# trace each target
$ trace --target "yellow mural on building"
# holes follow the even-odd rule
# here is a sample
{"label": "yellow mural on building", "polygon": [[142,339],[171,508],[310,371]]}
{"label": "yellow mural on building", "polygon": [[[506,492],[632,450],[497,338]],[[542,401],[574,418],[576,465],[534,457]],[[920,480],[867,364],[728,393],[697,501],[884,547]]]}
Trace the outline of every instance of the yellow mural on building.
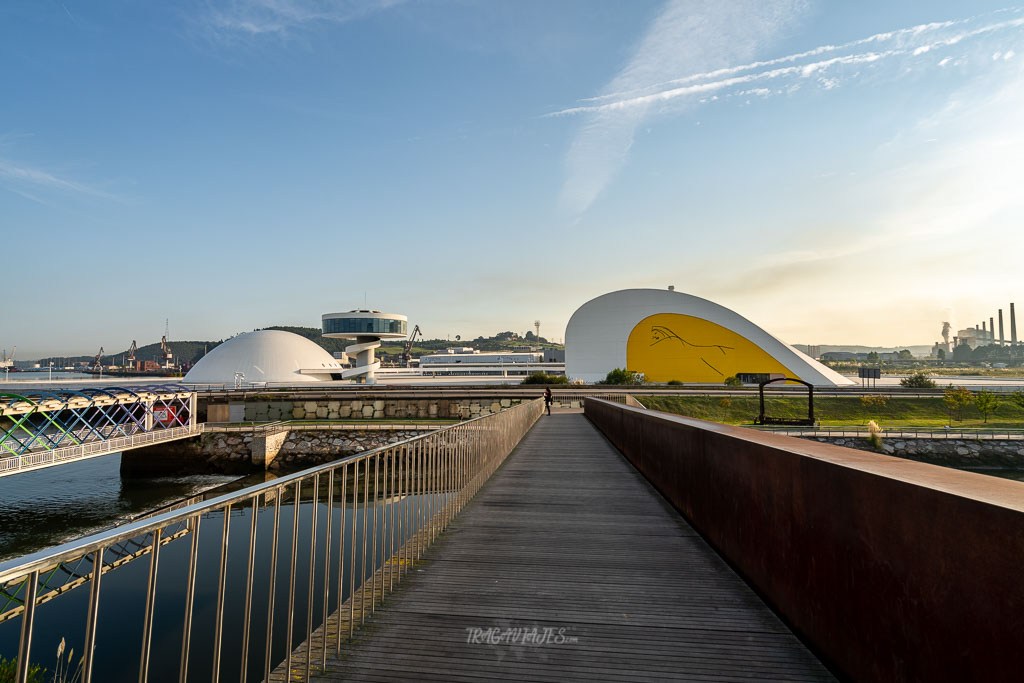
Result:
{"label": "yellow mural on building", "polygon": [[700,318],[679,314],[657,314],[644,319],[633,328],[627,342],[627,369],[643,373],[649,381],[663,382],[673,380],[718,383],[738,373],[778,373],[793,377],[793,373],[754,343],[727,328]]}

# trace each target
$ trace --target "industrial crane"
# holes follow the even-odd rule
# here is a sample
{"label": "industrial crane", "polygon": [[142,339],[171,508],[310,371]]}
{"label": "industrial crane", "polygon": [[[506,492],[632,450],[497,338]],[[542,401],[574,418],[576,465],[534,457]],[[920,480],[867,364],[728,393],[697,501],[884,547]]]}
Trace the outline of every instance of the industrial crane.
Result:
{"label": "industrial crane", "polygon": [[102,359],[104,352],[103,346],[101,346],[90,367],[93,369],[102,370]]}
{"label": "industrial crane", "polygon": [[173,355],[169,346],[166,335],[164,335],[161,340],[161,356],[163,360],[163,369],[173,369]]}
{"label": "industrial crane", "polygon": [[16,351],[17,347],[15,345],[9,358],[6,354],[6,349],[4,349],[3,356],[2,360],[0,360],[0,369],[8,370],[13,368],[14,362],[14,358]]}
{"label": "industrial crane", "polygon": [[130,348],[127,353],[125,360],[126,364],[130,369],[134,370],[135,368],[136,354],[138,350],[136,340],[133,340]]}
{"label": "industrial crane", "polygon": [[422,333],[418,325],[416,325],[409,337],[403,344],[402,361],[406,367],[410,367],[411,355],[411,348],[418,334],[422,338]]}

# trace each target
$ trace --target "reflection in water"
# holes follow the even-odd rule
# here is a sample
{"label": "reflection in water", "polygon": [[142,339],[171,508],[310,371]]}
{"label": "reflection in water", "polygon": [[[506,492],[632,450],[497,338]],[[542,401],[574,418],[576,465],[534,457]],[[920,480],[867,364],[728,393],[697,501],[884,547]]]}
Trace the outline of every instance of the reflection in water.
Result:
{"label": "reflection in water", "polygon": [[[312,629],[318,626],[322,617],[325,578],[328,589],[328,612],[347,598],[352,580],[356,586],[383,564],[386,544],[400,546],[417,528],[412,512],[424,496],[376,498],[371,494],[365,520],[362,494],[354,507],[350,478],[342,500],[340,478],[335,478],[334,501],[330,511],[333,528],[329,544],[326,535],[326,481],[320,481],[314,543],[312,489],[304,485],[296,535],[293,542],[294,489],[288,486],[280,500],[279,550],[276,565],[276,581],[271,589],[269,560],[274,526],[274,496],[268,502],[263,496],[255,508],[247,501],[231,506],[227,542],[222,544],[224,517],[222,511],[203,515],[199,526],[197,576],[188,680],[210,680],[221,547],[227,547],[227,582],[225,587],[221,678],[228,681],[241,677],[242,622],[245,600],[245,575],[251,519],[257,516],[250,646],[246,666],[249,679],[261,680],[267,629],[267,606],[271,592],[274,598],[271,663],[277,665],[287,652],[288,604],[294,600],[294,631],[290,648],[304,641],[309,587],[313,589]],[[102,581],[95,662],[98,680],[114,682],[137,680],[149,555],[107,573]],[[160,551],[150,668],[151,680],[176,679],[181,650],[185,594],[191,534],[165,545]],[[52,670],[56,645],[63,639],[81,653],[89,591],[76,588],[37,608],[31,660]],[[0,623],[0,654],[10,657],[17,651],[20,618]],[[385,534],[384,518],[394,520],[396,516],[410,522],[396,535],[392,525]],[[300,550],[293,576],[290,567],[292,546]],[[316,562],[310,574],[308,550],[315,547]],[[448,499],[446,494],[438,502],[442,506]],[[329,547],[330,561],[323,555]]]}
{"label": "reflection in water", "polygon": [[201,475],[120,479],[120,454],[112,454],[76,463],[0,478],[0,562],[60,544],[128,521],[139,515],[238,479],[237,475]]}

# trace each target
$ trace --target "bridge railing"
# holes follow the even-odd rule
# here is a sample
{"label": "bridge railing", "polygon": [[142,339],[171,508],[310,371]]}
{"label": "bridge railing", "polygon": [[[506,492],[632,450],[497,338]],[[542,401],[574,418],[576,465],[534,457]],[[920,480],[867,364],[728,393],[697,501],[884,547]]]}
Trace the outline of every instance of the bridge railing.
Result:
{"label": "bridge railing", "polygon": [[[83,656],[81,681],[103,680],[106,667],[125,668],[132,641],[137,645],[139,680],[147,680],[150,671],[160,671],[159,680],[186,679],[191,668],[234,679],[309,678],[312,671],[326,667],[328,647],[336,652],[410,570],[432,542],[501,463],[544,411],[539,399],[384,447],[358,454],[159,515],[0,565],[0,589],[20,603],[16,681],[26,681],[35,651],[53,652],[58,634]],[[60,611],[58,631],[36,629],[46,609],[39,587],[57,568],[74,563],[91,589],[82,619],[84,630],[77,638],[66,633],[75,617]],[[149,560],[146,580],[108,576],[110,549],[141,540]],[[100,612],[101,597],[121,605],[142,604],[141,623],[126,625],[121,610]],[[156,611],[158,591],[164,606],[169,592],[183,609]],[[151,648],[155,633],[158,643],[181,642],[180,648]],[[191,545],[166,542],[170,534],[191,539]],[[46,605],[60,605],[62,600],[47,595]]]}
{"label": "bridge railing", "polygon": [[1017,482],[843,447],[588,399],[584,414],[705,538],[844,679],[859,681],[1018,680],[1024,667],[1024,649],[1020,648],[1024,609],[1024,583],[1019,578],[1024,549],[1024,484]]}
{"label": "bridge railing", "polygon": [[203,424],[190,424],[185,426],[165,429],[149,432],[140,432],[125,436],[96,441],[88,441],[77,445],[48,450],[30,452],[26,454],[9,456],[0,458],[0,477],[50,466],[74,460],[86,459],[95,456],[108,454],[148,445],[199,435],[203,432]]}
{"label": "bridge railing", "polygon": [[[1024,439],[1024,429],[994,428],[963,428],[933,429],[892,427],[878,432],[883,436],[893,438],[915,438],[973,440],[983,440]],[[868,437],[871,433],[870,428],[855,426],[836,426],[796,428],[792,427],[752,426],[748,427],[759,431],[792,436],[853,437]]]}

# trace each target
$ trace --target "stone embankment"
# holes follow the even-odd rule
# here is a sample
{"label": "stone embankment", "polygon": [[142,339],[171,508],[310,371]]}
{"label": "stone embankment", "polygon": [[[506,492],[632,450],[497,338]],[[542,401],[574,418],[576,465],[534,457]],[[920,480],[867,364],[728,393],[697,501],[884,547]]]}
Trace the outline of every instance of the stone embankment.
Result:
{"label": "stone embankment", "polygon": [[[296,469],[334,460],[363,451],[375,449],[409,439],[424,433],[423,429],[387,429],[383,430],[291,430],[287,432],[279,449],[266,465],[267,469]],[[198,453],[213,466],[250,463],[255,465],[262,464],[253,462],[253,441],[258,438],[247,432],[230,432],[226,433],[209,433],[202,435],[198,445]]]}
{"label": "stone embankment", "polygon": [[930,463],[961,468],[981,467],[1024,468],[1024,439],[993,439],[931,438],[912,438],[886,437],[883,432],[881,450],[874,448],[865,437],[833,437],[813,436],[803,437],[811,440]]}
{"label": "stone embankment", "polygon": [[[244,403],[244,416],[231,421],[261,422],[283,420],[392,419],[456,419],[463,420],[490,414],[521,403],[525,399],[517,398],[481,398],[376,399],[355,399],[289,400],[279,401],[249,398]],[[228,405],[210,405],[208,418],[210,422],[229,421],[227,416]]]}

